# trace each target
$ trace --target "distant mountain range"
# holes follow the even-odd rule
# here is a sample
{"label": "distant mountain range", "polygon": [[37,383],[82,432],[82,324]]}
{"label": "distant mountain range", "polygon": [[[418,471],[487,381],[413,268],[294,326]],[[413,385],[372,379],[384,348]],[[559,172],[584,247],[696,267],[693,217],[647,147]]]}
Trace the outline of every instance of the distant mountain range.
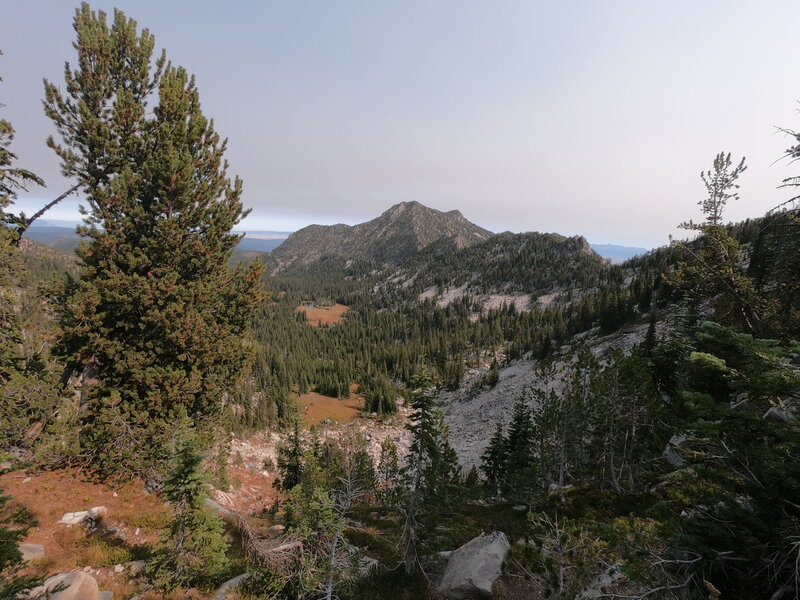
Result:
{"label": "distant mountain range", "polygon": [[[236,250],[243,252],[272,253],[271,261],[277,270],[290,265],[307,265],[323,259],[358,260],[394,265],[399,264],[439,240],[448,240],[456,250],[490,239],[495,234],[469,221],[457,210],[445,212],[429,208],[417,202],[402,202],[391,207],[376,219],[353,226],[343,224],[331,225],[311,225],[296,232],[264,231],[246,231]],[[58,250],[72,250],[77,247],[80,238],[75,232],[75,223],[67,221],[39,220],[33,224],[24,237]],[[647,248],[605,244],[591,244],[591,248],[604,258],[615,264],[648,252]]]}
{"label": "distant mountain range", "polygon": [[[35,222],[25,233],[24,237],[58,250],[70,251],[76,249],[81,237],[75,233],[76,225],[66,221],[53,221],[43,220]],[[291,235],[291,232],[268,231],[249,231],[245,232],[246,236],[237,246],[237,250],[248,252],[259,252],[264,253],[272,251]]]}
{"label": "distant mountain range", "polygon": [[25,233],[23,237],[57,250],[67,251],[74,250],[77,246],[80,238],[75,231],[75,227],[59,226],[53,226],[42,223],[35,222]]}
{"label": "distant mountain range", "polygon": [[643,255],[650,251],[649,249],[640,247],[632,247],[609,244],[590,244],[593,250],[614,264],[618,264],[636,256]]}

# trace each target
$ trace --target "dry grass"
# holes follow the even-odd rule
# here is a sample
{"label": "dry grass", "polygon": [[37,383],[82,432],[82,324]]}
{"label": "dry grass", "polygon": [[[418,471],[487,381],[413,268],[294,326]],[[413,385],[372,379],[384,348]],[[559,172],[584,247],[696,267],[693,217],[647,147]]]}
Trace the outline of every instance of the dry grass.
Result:
{"label": "dry grass", "polygon": [[338,303],[330,306],[310,308],[302,305],[294,309],[298,312],[306,312],[306,323],[315,327],[334,325],[341,322],[345,313],[350,309],[346,306]]}
{"label": "dry grass", "polygon": [[[86,566],[100,568],[126,562],[132,559],[132,551],[135,546],[152,544],[158,537],[159,530],[169,519],[169,509],[154,495],[145,493],[141,482],[135,481],[117,485],[92,483],[84,480],[76,470],[59,470],[35,473],[17,472],[8,473],[0,477],[0,489],[12,496],[12,504],[27,507],[38,522],[38,526],[31,529],[24,542],[44,545],[46,558],[33,561],[29,567],[32,572],[42,577]],[[121,537],[113,540],[89,534],[83,526],[68,527],[58,522],[64,513],[85,510],[97,506],[105,506],[109,511],[102,524],[104,528],[116,527],[116,536],[124,535],[124,543]]]}
{"label": "dry grass", "polygon": [[300,409],[302,422],[308,427],[321,424],[326,419],[342,423],[350,421],[359,415],[364,404],[364,399],[354,394],[347,400],[341,400],[313,392],[309,392],[300,396],[297,400]]}

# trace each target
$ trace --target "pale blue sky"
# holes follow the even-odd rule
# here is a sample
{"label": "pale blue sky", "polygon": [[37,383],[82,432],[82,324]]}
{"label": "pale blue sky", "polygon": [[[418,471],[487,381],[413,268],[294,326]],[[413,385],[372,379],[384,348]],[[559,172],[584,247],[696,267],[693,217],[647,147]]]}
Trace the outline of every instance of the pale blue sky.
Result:
{"label": "pale blue sky", "polygon": [[[376,216],[395,202],[412,199],[441,210],[459,209],[472,221],[492,230],[534,230],[586,235],[591,241],[651,246],[665,243],[677,223],[697,216],[704,189],[698,175],[721,149],[748,157],[749,170],[742,177],[741,200],[728,209],[729,219],[757,216],[790,196],[776,187],[782,178],[800,173],[800,166],[777,160],[789,143],[773,126],[799,128],[800,68],[795,47],[800,1],[551,2],[370,0],[251,2],[118,0],[91,4],[110,12],[116,5],[152,31],[173,62],[196,74],[205,112],[229,141],[230,170],[245,179],[245,203],[255,209],[245,225],[251,229],[292,230],[311,223],[360,222]],[[72,16],[77,3],[60,0],[5,1],[0,94],[4,115],[16,127],[19,164],[38,171],[48,182],[47,190],[34,190],[21,204],[29,211],[67,187],[44,140],[53,129],[41,112],[42,77],[60,82],[64,61],[74,62]],[[48,218],[74,217],[77,203],[74,199]]]}

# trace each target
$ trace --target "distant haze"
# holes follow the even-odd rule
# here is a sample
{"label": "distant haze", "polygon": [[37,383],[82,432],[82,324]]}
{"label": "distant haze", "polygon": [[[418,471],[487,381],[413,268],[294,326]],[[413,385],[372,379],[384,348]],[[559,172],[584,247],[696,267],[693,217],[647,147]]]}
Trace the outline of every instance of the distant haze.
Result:
{"label": "distant haze", "polygon": [[[677,1],[660,3],[635,1],[558,3],[462,0],[251,2],[222,3],[181,0],[103,0],[91,5],[109,12],[117,5],[153,32],[171,60],[196,74],[205,112],[229,141],[230,170],[245,180],[245,203],[254,209],[242,229],[289,232],[312,223],[363,223],[397,202],[415,200],[444,211],[459,209],[467,219],[494,231],[537,231],[584,235],[594,242],[651,247],[663,244],[678,222],[697,217],[704,190],[699,176],[720,149],[747,156],[749,168],[741,180],[742,199],[729,207],[729,220],[758,216],[792,195],[776,188],[782,179],[800,173],[800,165],[778,160],[789,143],[773,126],[799,128],[796,44],[800,2]],[[35,170],[49,182],[47,190],[33,189],[19,204],[29,215],[68,186],[44,140],[54,130],[41,112],[42,77],[61,83],[64,61],[74,64],[72,17],[77,1],[28,0],[4,3],[0,64],[2,115],[14,124],[19,165]],[[78,200],[73,198],[47,216],[53,219],[76,219]]]}

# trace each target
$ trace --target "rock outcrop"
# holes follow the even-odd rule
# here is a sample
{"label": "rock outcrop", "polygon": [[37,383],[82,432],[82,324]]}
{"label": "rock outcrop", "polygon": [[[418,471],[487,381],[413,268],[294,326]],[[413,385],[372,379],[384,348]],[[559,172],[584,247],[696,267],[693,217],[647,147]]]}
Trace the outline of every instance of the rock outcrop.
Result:
{"label": "rock outcrop", "polygon": [[243,573],[223,583],[217,590],[212,600],[225,600],[230,592],[232,592],[237,588],[248,578],[252,576],[252,573]]}
{"label": "rock outcrop", "polygon": [[65,513],[59,522],[70,526],[78,524],[87,523],[90,527],[95,525],[100,522],[107,513],[107,508],[103,506],[97,506],[84,511],[72,512]]}
{"label": "rock outcrop", "polygon": [[32,599],[43,597],[53,600],[98,600],[99,592],[98,584],[94,577],[82,571],[76,571],[54,575],[49,578],[40,586],[31,590],[28,597]]}
{"label": "rock outcrop", "polygon": [[787,423],[791,421],[791,416],[788,412],[777,407],[771,407],[765,413],[762,418],[771,421],[781,423]]}
{"label": "rock outcrop", "polygon": [[490,598],[492,593],[492,586],[501,573],[503,563],[511,546],[503,532],[493,532],[492,534],[475,538],[453,552],[449,557],[444,574],[438,586],[438,592],[449,598],[456,599],[467,599]]}
{"label": "rock outcrop", "polygon": [[24,543],[19,545],[19,549],[22,555],[22,560],[27,561],[32,560],[36,558],[40,558],[45,556],[45,549],[43,545],[37,544]]}

